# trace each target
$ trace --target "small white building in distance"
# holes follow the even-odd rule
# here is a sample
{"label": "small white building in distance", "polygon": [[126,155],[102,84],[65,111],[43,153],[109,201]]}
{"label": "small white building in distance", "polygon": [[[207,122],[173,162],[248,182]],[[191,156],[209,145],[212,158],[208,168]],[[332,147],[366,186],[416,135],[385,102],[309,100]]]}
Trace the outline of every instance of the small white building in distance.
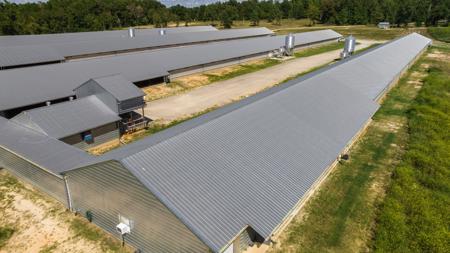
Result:
{"label": "small white building in distance", "polygon": [[379,22],[378,24],[378,28],[383,29],[389,29],[390,27],[390,23],[388,22]]}

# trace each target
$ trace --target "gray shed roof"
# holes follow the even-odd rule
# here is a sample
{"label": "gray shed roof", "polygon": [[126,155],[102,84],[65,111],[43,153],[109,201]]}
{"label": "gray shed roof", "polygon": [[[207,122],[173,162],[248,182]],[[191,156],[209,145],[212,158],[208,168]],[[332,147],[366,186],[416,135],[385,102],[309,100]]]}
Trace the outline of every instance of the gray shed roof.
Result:
{"label": "gray shed roof", "polygon": [[99,99],[94,95],[71,101],[38,108],[22,112],[22,113],[10,120],[16,123],[26,126],[56,139],[60,139],[66,137],[99,127],[107,124],[119,121],[120,117],[111,110]]}
{"label": "gray shed roof", "polygon": [[[207,31],[191,33],[169,33],[163,36],[153,34],[137,36],[133,38],[125,37],[96,38],[61,42],[51,42],[38,46],[34,45],[10,46],[5,46],[0,43],[1,47],[10,51],[26,51],[31,53],[29,58],[27,54],[22,54],[20,58],[14,59],[20,65],[35,63],[38,59],[58,61],[61,56],[68,57],[76,57],[80,56],[138,49],[147,49],[167,47],[195,43],[244,38],[269,35],[274,33],[266,28],[249,28],[247,29],[237,29],[214,31]],[[52,50],[39,50],[44,46]],[[13,67],[12,60],[6,63]],[[9,58],[14,57],[14,54],[8,54]],[[1,65],[0,67],[7,67]]]}
{"label": "gray shed roof", "polygon": [[112,75],[110,76],[95,78],[90,80],[96,83],[107,91],[112,95],[119,101],[124,101],[129,99],[141,97],[145,96],[145,93],[135,85],[121,76],[122,75]]}
{"label": "gray shed roof", "polygon": [[[64,33],[31,35],[16,35],[0,36],[0,45],[3,47],[15,46],[38,45],[59,44],[85,41],[120,38],[128,38],[128,29],[123,30],[100,31],[90,32]],[[191,26],[189,27],[183,27],[163,28],[168,34],[189,33],[196,32],[217,31],[217,29],[211,26]],[[158,35],[161,28],[141,29],[135,28],[135,35],[138,36]]]}
{"label": "gray shed roof", "polygon": [[13,47],[0,47],[0,68],[22,65],[26,65],[31,64],[52,62],[61,61],[65,60],[64,56],[59,53],[55,50],[50,47],[42,45],[42,46]]}
{"label": "gray shed roof", "polygon": [[57,175],[61,172],[72,169],[81,163],[89,161],[93,159],[92,156],[81,150],[55,139],[40,133],[34,130],[0,117],[0,146],[44,168]]}
{"label": "gray shed roof", "polygon": [[[256,54],[268,52],[284,45],[284,36],[265,37],[189,46],[113,56],[48,65],[0,71],[0,111],[24,106],[74,95],[73,89],[92,78],[116,74],[120,74],[126,79],[132,82],[136,82],[169,75],[169,71]],[[331,30],[318,31],[296,34],[295,42],[297,46],[338,38],[342,36]],[[28,91],[33,87],[33,92]]]}

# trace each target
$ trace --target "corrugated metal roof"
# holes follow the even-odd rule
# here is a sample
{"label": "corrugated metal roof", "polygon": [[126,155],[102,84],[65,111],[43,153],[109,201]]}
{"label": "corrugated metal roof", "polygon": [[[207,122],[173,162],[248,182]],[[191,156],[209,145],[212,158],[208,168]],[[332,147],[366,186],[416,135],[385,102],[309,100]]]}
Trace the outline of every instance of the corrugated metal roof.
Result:
{"label": "corrugated metal roof", "polygon": [[[97,38],[85,39],[63,42],[51,42],[40,45],[47,47],[53,51],[45,50],[41,51],[40,46],[32,45],[27,45],[19,46],[15,45],[6,47],[0,43],[1,47],[10,51],[19,51],[23,50],[31,53],[29,59],[27,54],[22,54],[20,58],[12,59],[20,65],[35,63],[39,59],[50,60],[57,61],[61,56],[68,57],[75,57],[79,56],[105,53],[138,49],[146,49],[166,47],[196,43],[222,40],[237,39],[260,36],[270,35],[274,33],[266,28],[249,28],[247,29],[236,29],[216,31],[208,31],[189,33],[170,33],[163,36],[151,34],[137,36],[133,38],[125,37]],[[8,61],[8,66],[12,66],[13,61]],[[14,57],[14,54],[8,54],[9,57]],[[7,67],[2,65],[0,67]]]}
{"label": "corrugated metal roof", "polygon": [[92,156],[81,150],[38,132],[34,130],[12,122],[0,116],[0,146],[44,168],[57,175],[61,172],[73,169],[81,163],[89,161],[93,159]]}
{"label": "corrugated metal roof", "polygon": [[310,79],[299,82],[226,113],[147,147],[143,150],[122,159],[122,163],[190,228],[203,241],[216,252],[223,247],[248,225],[265,238],[269,238],[273,231],[325,170],[338,156],[340,152],[378,108],[376,103],[345,86],[337,86],[332,82],[318,82],[315,76]]}
{"label": "corrugated metal roof", "polygon": [[[126,79],[132,82],[136,82],[169,75],[169,71],[230,59],[271,51],[284,45],[284,36],[266,37],[213,43],[160,50],[113,56],[48,65],[0,71],[0,79],[2,83],[0,87],[0,111],[24,106],[74,95],[73,90],[81,84],[92,78],[116,74],[120,74]],[[341,37],[341,35],[331,30],[318,31],[296,34],[296,46],[303,45]],[[32,88],[34,92],[28,92]]]}
{"label": "corrugated metal roof", "polygon": [[343,84],[347,85],[372,99],[379,97],[387,87],[386,84],[390,83],[395,75],[399,73],[416,57],[418,53],[430,44],[431,40],[419,34],[414,33],[410,35],[394,41],[383,47],[378,50],[370,51],[364,58],[357,58],[348,62],[340,67],[332,70],[322,77],[324,81],[337,79],[336,85]]}
{"label": "corrugated metal roof", "polygon": [[14,66],[31,64],[52,62],[61,61],[65,60],[64,56],[60,54],[56,51],[50,47],[46,46],[29,46],[25,47],[0,47],[0,67],[9,67]]}
{"label": "corrugated metal roof", "polygon": [[[128,38],[128,28],[123,30],[101,31],[89,32],[67,33],[48,34],[28,35],[0,36],[0,45],[4,47],[13,46],[38,45],[42,45],[64,43],[68,43],[85,41],[103,39],[124,38]],[[169,34],[187,33],[196,32],[217,31],[217,29],[211,26],[192,26],[188,27],[162,28]],[[159,35],[160,28],[144,29],[135,28],[135,36]]]}
{"label": "corrugated metal roof", "polygon": [[[363,62],[371,61],[374,51],[405,55],[403,50],[391,51],[391,47],[406,47],[401,41],[411,43],[410,39],[423,41],[414,34],[383,46],[270,90],[189,121],[145,139],[106,154],[94,162],[113,159],[120,161],[213,251],[218,252],[245,227],[249,225],[267,239],[290,211],[325,170],[338,156],[342,150],[378,108],[378,104],[358,89],[352,88],[366,78],[367,71],[345,67],[353,61]],[[377,74],[370,81],[385,88],[398,74],[378,65],[372,71]],[[408,52],[411,59],[419,53],[422,47]],[[356,77],[345,83],[341,79],[348,75]]]}
{"label": "corrugated metal roof", "polygon": [[120,117],[111,110],[99,99],[94,95],[71,101],[38,108],[22,112],[22,113],[10,120],[16,123],[32,128],[56,139],[60,139],[66,137],[99,127],[107,124],[119,121]]}
{"label": "corrugated metal roof", "polygon": [[145,96],[144,92],[132,83],[124,78],[120,75],[113,75],[109,76],[91,79],[110,93],[119,101],[124,101],[129,99],[141,97]]}

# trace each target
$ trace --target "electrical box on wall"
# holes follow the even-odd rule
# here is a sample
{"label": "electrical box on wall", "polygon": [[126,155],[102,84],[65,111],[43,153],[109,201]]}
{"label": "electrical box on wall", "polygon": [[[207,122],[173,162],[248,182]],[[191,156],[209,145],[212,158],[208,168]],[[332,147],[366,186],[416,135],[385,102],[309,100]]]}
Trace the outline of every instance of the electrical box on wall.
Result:
{"label": "electrical box on wall", "polygon": [[132,229],[133,229],[134,223],[133,221],[126,217],[119,214],[119,223],[116,227],[117,232],[121,234],[121,235],[130,234]]}
{"label": "electrical box on wall", "polygon": [[122,235],[129,234],[130,234],[131,230],[131,228],[127,225],[123,223],[119,223],[116,227],[117,232]]}

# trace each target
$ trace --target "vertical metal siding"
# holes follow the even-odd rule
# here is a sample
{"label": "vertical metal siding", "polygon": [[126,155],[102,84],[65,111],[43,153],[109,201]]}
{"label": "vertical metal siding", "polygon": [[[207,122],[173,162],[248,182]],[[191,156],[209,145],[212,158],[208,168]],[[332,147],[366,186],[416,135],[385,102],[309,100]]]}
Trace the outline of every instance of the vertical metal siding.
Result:
{"label": "vertical metal siding", "polygon": [[94,143],[90,144],[87,143],[83,141],[73,145],[76,147],[85,150],[91,148],[105,143],[109,141],[111,141],[115,139],[118,140],[120,136],[119,134],[119,130],[117,128],[115,131],[109,132],[105,134],[101,135],[98,136],[94,134]]}
{"label": "vertical metal siding", "polygon": [[112,161],[68,172],[67,177],[73,201],[73,208],[83,214],[89,209],[93,214],[93,222],[118,238],[119,236],[115,230],[119,214],[133,220],[134,224],[131,234],[126,236],[126,242],[143,251],[152,253],[163,252],[188,252],[197,253],[210,251],[207,247],[182,223],[152,194],[118,162]]}
{"label": "vertical metal siding", "polygon": [[117,141],[120,137],[120,135],[119,130],[116,123],[113,123],[108,125],[98,128],[92,130],[92,133],[94,137],[94,143],[90,144],[87,143],[83,141],[81,137],[81,133],[79,134],[73,135],[62,139],[60,140],[75,147],[85,150],[102,144],[112,140],[117,139]]}
{"label": "vertical metal siding", "polygon": [[249,233],[249,229],[247,229],[243,231],[238,238],[237,244],[238,242],[239,246],[239,252],[244,252],[249,246],[249,245],[253,243],[251,237]]}
{"label": "vertical metal siding", "polygon": [[16,155],[3,148],[0,148],[0,166],[6,169],[16,176],[29,183],[53,197],[62,203],[67,205],[67,201],[65,187],[63,179],[52,174],[40,168]]}

